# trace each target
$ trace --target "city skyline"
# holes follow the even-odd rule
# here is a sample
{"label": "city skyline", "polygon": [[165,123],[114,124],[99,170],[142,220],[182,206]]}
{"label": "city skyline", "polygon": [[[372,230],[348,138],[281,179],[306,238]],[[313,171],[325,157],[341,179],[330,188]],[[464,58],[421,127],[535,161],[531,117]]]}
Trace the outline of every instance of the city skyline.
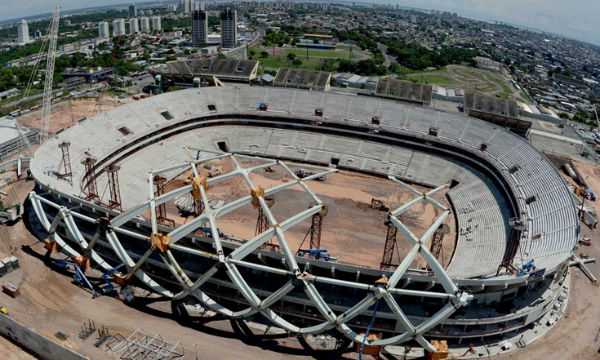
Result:
{"label": "city skyline", "polygon": [[[568,3],[555,3],[549,0],[511,0],[495,1],[469,0],[400,0],[396,2],[373,0],[365,0],[373,3],[397,4],[401,6],[456,12],[463,16],[486,21],[500,21],[516,25],[558,34],[567,37],[600,45],[600,28],[594,15],[600,12],[600,2],[589,0],[574,0]],[[28,17],[50,12],[55,3],[44,0],[32,0],[27,2],[17,3],[5,8],[0,17],[0,21]],[[142,3],[146,1],[103,0],[93,1],[60,0],[59,3],[64,10],[75,10],[95,6],[125,5],[133,3]],[[577,19],[576,23],[572,19]]]}

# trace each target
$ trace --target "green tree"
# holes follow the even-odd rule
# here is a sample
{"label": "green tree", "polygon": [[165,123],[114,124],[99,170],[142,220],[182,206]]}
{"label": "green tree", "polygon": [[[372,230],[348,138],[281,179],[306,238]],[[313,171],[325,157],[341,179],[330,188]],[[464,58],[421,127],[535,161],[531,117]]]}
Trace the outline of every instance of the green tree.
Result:
{"label": "green tree", "polygon": [[263,58],[267,58],[269,56],[268,52],[267,52],[263,50],[262,52],[261,50],[260,57]]}

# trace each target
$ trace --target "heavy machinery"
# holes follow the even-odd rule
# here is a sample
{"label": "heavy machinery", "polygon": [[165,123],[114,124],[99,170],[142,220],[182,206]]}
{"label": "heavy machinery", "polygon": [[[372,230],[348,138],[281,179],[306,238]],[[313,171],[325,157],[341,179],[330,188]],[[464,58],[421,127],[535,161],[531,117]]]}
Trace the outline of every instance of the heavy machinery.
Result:
{"label": "heavy machinery", "polygon": [[304,257],[308,256],[309,257],[319,260],[320,259],[326,261],[334,261],[337,259],[336,258],[330,255],[327,249],[299,249],[297,252],[297,256]]}
{"label": "heavy machinery", "polygon": [[529,260],[522,264],[521,268],[518,273],[519,276],[523,276],[532,272],[536,270],[535,261],[532,259]]}

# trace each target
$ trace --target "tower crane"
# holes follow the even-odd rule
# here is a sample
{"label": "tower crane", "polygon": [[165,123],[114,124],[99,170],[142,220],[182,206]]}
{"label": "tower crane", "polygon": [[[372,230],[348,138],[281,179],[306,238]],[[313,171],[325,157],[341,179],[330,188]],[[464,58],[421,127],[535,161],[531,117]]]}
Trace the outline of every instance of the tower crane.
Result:
{"label": "tower crane", "polygon": [[55,7],[52,18],[50,30],[48,34],[48,44],[47,59],[45,81],[43,97],[42,119],[42,131],[40,137],[40,142],[42,143],[48,139],[50,116],[51,114],[53,81],[55,64],[56,53],[58,32],[59,27],[60,11],[59,5]]}

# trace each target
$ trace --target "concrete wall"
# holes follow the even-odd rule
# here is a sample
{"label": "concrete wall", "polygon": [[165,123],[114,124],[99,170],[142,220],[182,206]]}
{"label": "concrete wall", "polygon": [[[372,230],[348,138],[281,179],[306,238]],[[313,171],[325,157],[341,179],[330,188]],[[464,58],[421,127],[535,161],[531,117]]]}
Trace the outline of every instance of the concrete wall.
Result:
{"label": "concrete wall", "polygon": [[525,118],[529,118],[534,119],[550,122],[559,125],[561,124],[566,125],[566,121],[563,119],[558,119],[546,114],[539,114],[529,113],[521,111],[521,116]]}
{"label": "concrete wall", "polygon": [[462,96],[444,96],[436,93],[432,93],[432,98],[434,99],[447,101],[454,102],[460,104],[464,103],[464,97]]}
{"label": "concrete wall", "polygon": [[9,317],[4,315],[0,315],[0,334],[5,337],[15,342],[28,351],[36,355],[38,358],[46,360],[84,360],[89,358],[82,355],[60,345],[28,328]]}

